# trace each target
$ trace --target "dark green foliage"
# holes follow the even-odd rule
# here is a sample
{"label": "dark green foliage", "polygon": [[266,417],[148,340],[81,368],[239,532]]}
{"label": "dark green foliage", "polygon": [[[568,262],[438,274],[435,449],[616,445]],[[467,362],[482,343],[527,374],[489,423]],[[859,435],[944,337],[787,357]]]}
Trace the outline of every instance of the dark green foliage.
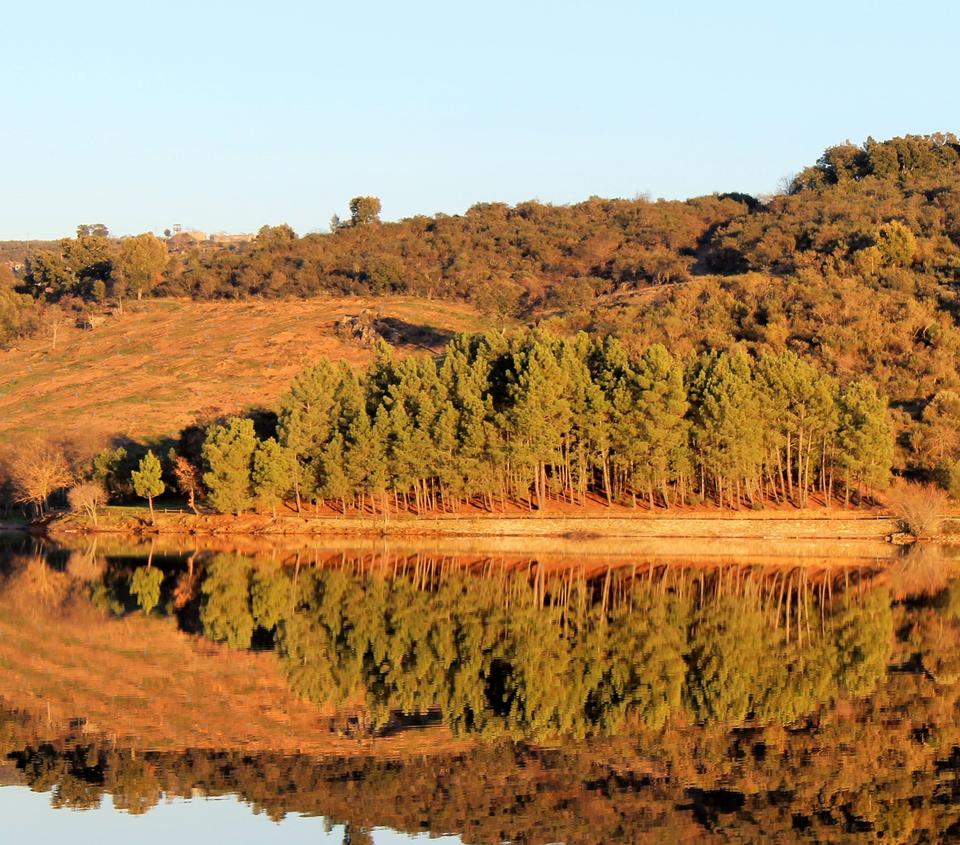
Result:
{"label": "dark green foliage", "polygon": [[269,631],[275,629],[281,621],[292,612],[294,605],[294,589],[290,579],[278,569],[274,571],[259,571],[254,576],[251,591],[251,610],[253,618],[257,625]]}
{"label": "dark green foliage", "polygon": [[837,442],[839,464],[848,485],[883,487],[887,486],[893,455],[892,434],[886,410],[886,401],[877,395],[876,389],[869,382],[855,381],[840,393],[838,406],[839,418]]}
{"label": "dark green foliage", "polygon": [[[379,199],[359,196],[350,201],[351,221],[327,235],[298,236],[287,226],[267,226],[246,246],[204,246],[174,253],[155,292],[204,298],[301,297],[333,292],[367,296],[391,293],[471,301],[496,325],[552,321],[565,332],[585,328],[595,335],[618,334],[636,362],[645,349],[660,342],[679,360],[741,348],[754,358],[791,352],[839,385],[868,380],[902,412],[892,423],[903,449],[893,457],[898,469],[930,478],[949,475],[949,466],[908,450],[914,416],[939,392],[960,390],[957,280],[960,276],[960,145],[954,135],[941,133],[833,146],[795,179],[788,192],[761,200],[736,192],[676,202],[593,198],[573,205],[479,203],[463,213],[379,223]],[[39,322],[40,310],[26,307],[13,286],[69,308],[129,289],[149,296],[163,250],[146,262],[130,260],[135,238],[120,243],[95,224],[80,226],[77,237],[34,250],[17,280],[0,279],[0,341],[29,332]],[[585,468],[580,439],[573,430],[548,462],[536,458],[532,440],[523,455],[507,456],[490,442],[472,404],[465,420],[434,420],[438,437],[456,427],[470,428],[470,457],[500,476],[507,462],[529,476],[531,505],[564,489],[567,499],[585,496],[584,478],[607,496],[654,498],[664,505],[696,479],[693,466],[668,471],[623,447],[616,459],[594,461],[597,480]],[[774,477],[755,483],[745,476],[755,456],[739,453],[698,486],[718,500],[773,498],[802,504],[817,488],[827,500],[832,492],[822,479],[826,437],[803,441],[805,457],[784,466],[799,445],[797,429],[775,432],[762,461],[781,453]],[[333,445],[331,457],[293,463],[307,475],[294,478],[294,496],[348,500],[343,488],[363,491],[365,510],[390,487],[391,468],[358,447],[346,481],[331,469],[337,454],[347,459],[352,440],[341,424],[342,450]],[[483,495],[492,509],[498,483],[475,485],[481,466],[471,466],[470,480],[458,478],[456,450],[449,439],[444,443],[447,465],[435,473],[457,497]],[[879,485],[881,476],[856,458],[831,479],[846,486]],[[588,399],[572,371],[555,406]],[[664,474],[683,476],[679,491],[661,489]],[[536,478],[537,465],[555,466],[560,477]],[[364,439],[364,420],[357,418],[352,446]],[[499,387],[506,388],[507,361],[500,360]],[[390,421],[383,419],[376,436],[389,439]],[[368,404],[366,424],[376,426],[376,408]],[[549,372],[548,360],[535,352],[530,359]],[[485,413],[485,423],[510,421]],[[607,448],[602,438],[582,448]],[[515,384],[518,405],[526,387]],[[360,470],[363,459],[370,459],[370,473]]]}
{"label": "dark green foliage", "polygon": [[680,711],[686,668],[684,657],[687,650],[685,608],[671,597],[640,594],[635,605],[615,610],[608,624],[592,626],[584,642],[585,658],[591,668],[592,681],[585,707],[588,720],[600,733],[617,734],[632,723],[656,729],[661,727],[671,715]]}
{"label": "dark green foliage", "polygon": [[39,324],[39,312],[30,298],[17,292],[15,288],[16,280],[5,264],[0,263],[0,349],[20,337],[28,336]]}
{"label": "dark green foliage", "polygon": [[755,360],[740,350],[702,355],[682,362],[659,343],[633,356],[615,339],[602,340],[582,334],[567,339],[541,329],[454,339],[440,358],[411,357],[398,360],[384,343],[364,375],[323,362],[300,374],[280,403],[279,439],[257,440],[251,420],[236,418],[210,429],[203,448],[210,505],[222,512],[241,512],[257,498],[274,507],[292,492],[299,510],[303,500],[328,503],[340,512],[460,511],[465,503],[491,510],[513,503],[544,510],[555,500],[582,505],[591,494],[607,501],[643,501],[651,508],[711,495],[719,506],[761,506],[770,499],[806,506],[815,491],[828,503],[837,484],[863,491],[885,486],[893,458],[892,433],[885,402],[870,383],[859,379],[842,388],[793,353],[766,354]]}
{"label": "dark green foliage", "polygon": [[85,299],[102,299],[112,278],[118,251],[117,243],[104,235],[99,231],[89,233],[78,229],[77,238],[60,240],[57,250],[45,250],[30,256],[26,263],[25,285],[36,297],[54,301],[69,297],[77,297]]}
{"label": "dark green foliage", "polygon": [[304,371],[296,377],[289,391],[282,400],[278,418],[278,434],[281,447],[291,458],[292,486],[297,497],[315,498],[324,481],[323,475],[324,469],[319,460],[319,450],[331,437],[331,418],[334,413],[335,391],[338,380],[337,373],[328,361],[321,361],[318,365]]}
{"label": "dark green foliage", "polygon": [[759,608],[731,597],[702,607],[693,620],[690,637],[689,674],[687,693],[692,711],[700,721],[743,722],[752,712],[758,692],[762,689],[763,677],[760,669],[767,654],[763,614]]}
{"label": "dark green foliage", "polygon": [[369,225],[370,223],[379,222],[379,216],[381,209],[381,203],[379,198],[371,196],[359,196],[352,199],[349,204],[351,216],[351,224],[355,226]]}
{"label": "dark green foliage", "polygon": [[151,516],[153,513],[153,499],[163,493],[165,489],[165,485],[162,479],[162,468],[159,460],[152,451],[148,451],[139,462],[138,468],[131,473],[131,481],[135,494],[148,500]]}
{"label": "dark green foliage", "polygon": [[220,512],[239,513],[251,507],[254,500],[252,475],[254,457],[258,442],[254,429],[253,421],[249,419],[233,418],[224,425],[214,425],[208,432],[202,448],[203,462],[207,469],[203,477],[211,505]]}
{"label": "dark green foliage", "polygon": [[254,494],[260,501],[274,509],[292,489],[294,476],[292,466],[294,462],[290,453],[286,451],[272,437],[259,442],[253,457],[252,480]]}
{"label": "dark green foliage", "polygon": [[722,505],[726,499],[738,504],[744,492],[752,503],[757,495],[754,482],[761,476],[758,470],[762,465],[763,420],[760,405],[760,394],[754,382],[750,362],[743,353],[712,355],[700,359],[695,365],[691,381],[691,426],[692,441],[701,470],[701,495],[705,495],[704,479],[713,478],[718,503]]}
{"label": "dark green foliage", "polygon": [[100,483],[112,496],[123,496],[130,492],[130,480],[133,470],[126,470],[125,463],[129,457],[127,451],[124,447],[106,448],[96,454],[92,460],[90,472],[91,480]]}

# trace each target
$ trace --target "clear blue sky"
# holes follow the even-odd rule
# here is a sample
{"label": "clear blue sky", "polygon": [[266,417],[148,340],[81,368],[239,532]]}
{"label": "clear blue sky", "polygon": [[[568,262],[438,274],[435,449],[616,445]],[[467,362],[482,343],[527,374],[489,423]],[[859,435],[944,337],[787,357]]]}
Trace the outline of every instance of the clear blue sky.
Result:
{"label": "clear blue sky", "polygon": [[438,211],[458,214],[477,201],[531,199],[567,204],[593,195],[679,197],[730,190],[766,193],[834,142],[958,129],[957,43],[960,13],[954,0],[731,2],[433,2],[220,2],[48,2],[4,3],[0,57],[0,239],[69,235],[79,222],[106,222],[117,235],[163,229],[175,222],[209,231],[246,231],[286,221],[301,233],[326,227],[333,212],[344,214],[351,195],[380,195],[386,220]]}

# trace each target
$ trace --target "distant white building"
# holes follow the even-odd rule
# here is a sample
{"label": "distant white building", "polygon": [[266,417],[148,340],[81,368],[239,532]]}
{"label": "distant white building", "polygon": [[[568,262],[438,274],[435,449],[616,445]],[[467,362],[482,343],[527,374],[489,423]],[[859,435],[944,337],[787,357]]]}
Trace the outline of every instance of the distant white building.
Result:
{"label": "distant white building", "polygon": [[209,235],[209,240],[214,243],[227,245],[232,244],[243,244],[251,241],[257,236],[249,233],[235,233],[233,234],[220,232]]}

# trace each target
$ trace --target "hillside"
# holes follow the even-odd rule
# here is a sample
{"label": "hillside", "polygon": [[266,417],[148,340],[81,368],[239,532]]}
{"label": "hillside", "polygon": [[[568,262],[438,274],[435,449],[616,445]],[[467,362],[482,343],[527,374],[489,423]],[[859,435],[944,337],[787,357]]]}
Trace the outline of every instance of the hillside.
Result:
{"label": "hillside", "polygon": [[137,303],[93,330],[61,327],[54,350],[50,333],[37,336],[0,353],[0,444],[34,433],[89,438],[127,435],[141,438],[174,433],[201,414],[229,413],[255,407],[268,407],[288,386],[292,377],[319,356],[361,364],[372,358],[369,346],[337,335],[336,321],[369,310],[378,311],[400,353],[431,348],[454,332],[479,330],[483,325],[471,307],[391,296],[371,303],[360,298],[322,298],[300,301],[193,302],[188,300],[154,300]]}
{"label": "hillside", "polygon": [[[233,411],[272,402],[292,375],[321,353],[332,360],[369,358],[356,344],[343,344],[329,332],[337,316],[407,302],[411,308],[397,319],[429,329],[486,328],[518,322],[544,325],[560,338],[582,329],[600,337],[615,335],[633,362],[658,342],[686,365],[702,353],[745,351],[751,360],[792,353],[843,388],[864,379],[890,404],[889,422],[897,445],[892,465],[901,474],[940,481],[960,495],[960,145],[950,133],[832,146],[778,195],[760,198],[734,193],[675,201],[591,198],[573,205],[479,203],[460,215],[439,214],[381,223],[377,197],[354,197],[351,219],[334,223],[331,233],[299,236],[287,225],[265,226],[249,244],[194,249],[146,235],[116,241],[82,226],[78,236],[32,254],[17,277],[0,265],[0,343],[21,343],[20,352],[0,353],[0,439],[32,431],[84,431],[134,435],[175,431],[203,410]],[[94,331],[74,348],[76,331],[66,332],[59,351],[48,350],[53,325],[137,299],[155,342],[142,340],[130,318]],[[320,337],[302,325],[314,318],[326,326]],[[427,298],[430,317],[424,318],[411,298]],[[434,334],[428,345],[439,350],[443,336]],[[88,366],[105,355],[110,364]]]}

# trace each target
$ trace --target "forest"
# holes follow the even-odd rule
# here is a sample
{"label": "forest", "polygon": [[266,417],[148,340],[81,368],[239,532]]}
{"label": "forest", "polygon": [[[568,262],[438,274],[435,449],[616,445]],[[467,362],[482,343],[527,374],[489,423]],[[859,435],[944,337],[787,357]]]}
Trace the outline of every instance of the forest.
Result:
{"label": "forest", "polygon": [[[438,364],[384,365],[357,379],[321,366],[300,378],[287,403],[314,378],[340,391],[334,422],[319,423],[294,446],[296,409],[280,407],[277,426],[259,425],[261,460],[260,483],[217,509],[242,511],[259,489],[268,499],[291,488],[294,498],[372,509],[452,509],[473,498],[489,509],[508,499],[540,505],[552,497],[644,500],[660,506],[706,498],[736,506],[787,500],[803,505],[814,490],[826,501],[881,484],[889,469],[960,492],[960,397],[957,281],[960,270],[960,145],[950,133],[833,146],[774,197],[722,194],[683,201],[592,199],[571,206],[480,204],[463,213],[381,223],[377,197],[354,197],[348,219],[332,221],[330,233],[298,236],[286,225],[267,226],[247,245],[174,247],[151,235],[113,239],[103,224],[85,225],[54,248],[30,251],[17,275],[0,265],[0,330],[9,338],[42,329],[51,309],[81,316],[149,295],[222,299],[404,292],[427,298],[471,300],[506,337],[454,342]],[[816,382],[801,409],[779,418],[769,389],[757,387],[742,405],[733,383],[761,385],[774,379]],[[364,425],[377,432],[379,457],[369,465],[355,450]],[[210,467],[208,456],[180,454],[193,462],[196,491],[217,474]],[[517,434],[537,401],[550,412],[523,438]],[[729,431],[705,431],[719,403],[727,403]],[[542,342],[516,331],[519,324],[538,325]],[[251,440],[229,420],[221,437]],[[344,478],[329,470],[339,450]],[[848,427],[855,416],[864,430],[854,436]],[[269,457],[293,449],[293,462]],[[173,486],[173,467],[164,467],[168,488]],[[875,466],[862,463],[876,445]],[[267,464],[281,469],[267,481]]]}
{"label": "forest", "polygon": [[[108,501],[147,500],[153,514],[153,499],[169,490],[180,493],[196,512],[200,503],[220,513],[328,508],[337,514],[457,514],[468,508],[495,513],[511,507],[544,513],[555,505],[615,504],[661,510],[711,501],[719,507],[760,509],[772,503],[806,507],[815,495],[822,505],[862,503],[873,490],[887,486],[895,447],[886,401],[866,379],[842,385],[789,351],[752,358],[741,351],[704,354],[684,361],[658,343],[632,358],[618,340],[580,333],[566,339],[537,328],[508,334],[461,335],[441,355],[399,358],[382,342],[365,373],[324,360],[300,373],[276,410],[229,418],[189,427],[165,450],[138,443],[110,446],[71,472],[62,453],[51,444],[23,448],[7,465],[13,499],[34,505],[39,516],[55,490],[69,486],[71,504],[95,520],[98,507]],[[938,468],[951,480],[957,464],[946,461]],[[941,436],[932,422],[924,430],[931,440]]]}

